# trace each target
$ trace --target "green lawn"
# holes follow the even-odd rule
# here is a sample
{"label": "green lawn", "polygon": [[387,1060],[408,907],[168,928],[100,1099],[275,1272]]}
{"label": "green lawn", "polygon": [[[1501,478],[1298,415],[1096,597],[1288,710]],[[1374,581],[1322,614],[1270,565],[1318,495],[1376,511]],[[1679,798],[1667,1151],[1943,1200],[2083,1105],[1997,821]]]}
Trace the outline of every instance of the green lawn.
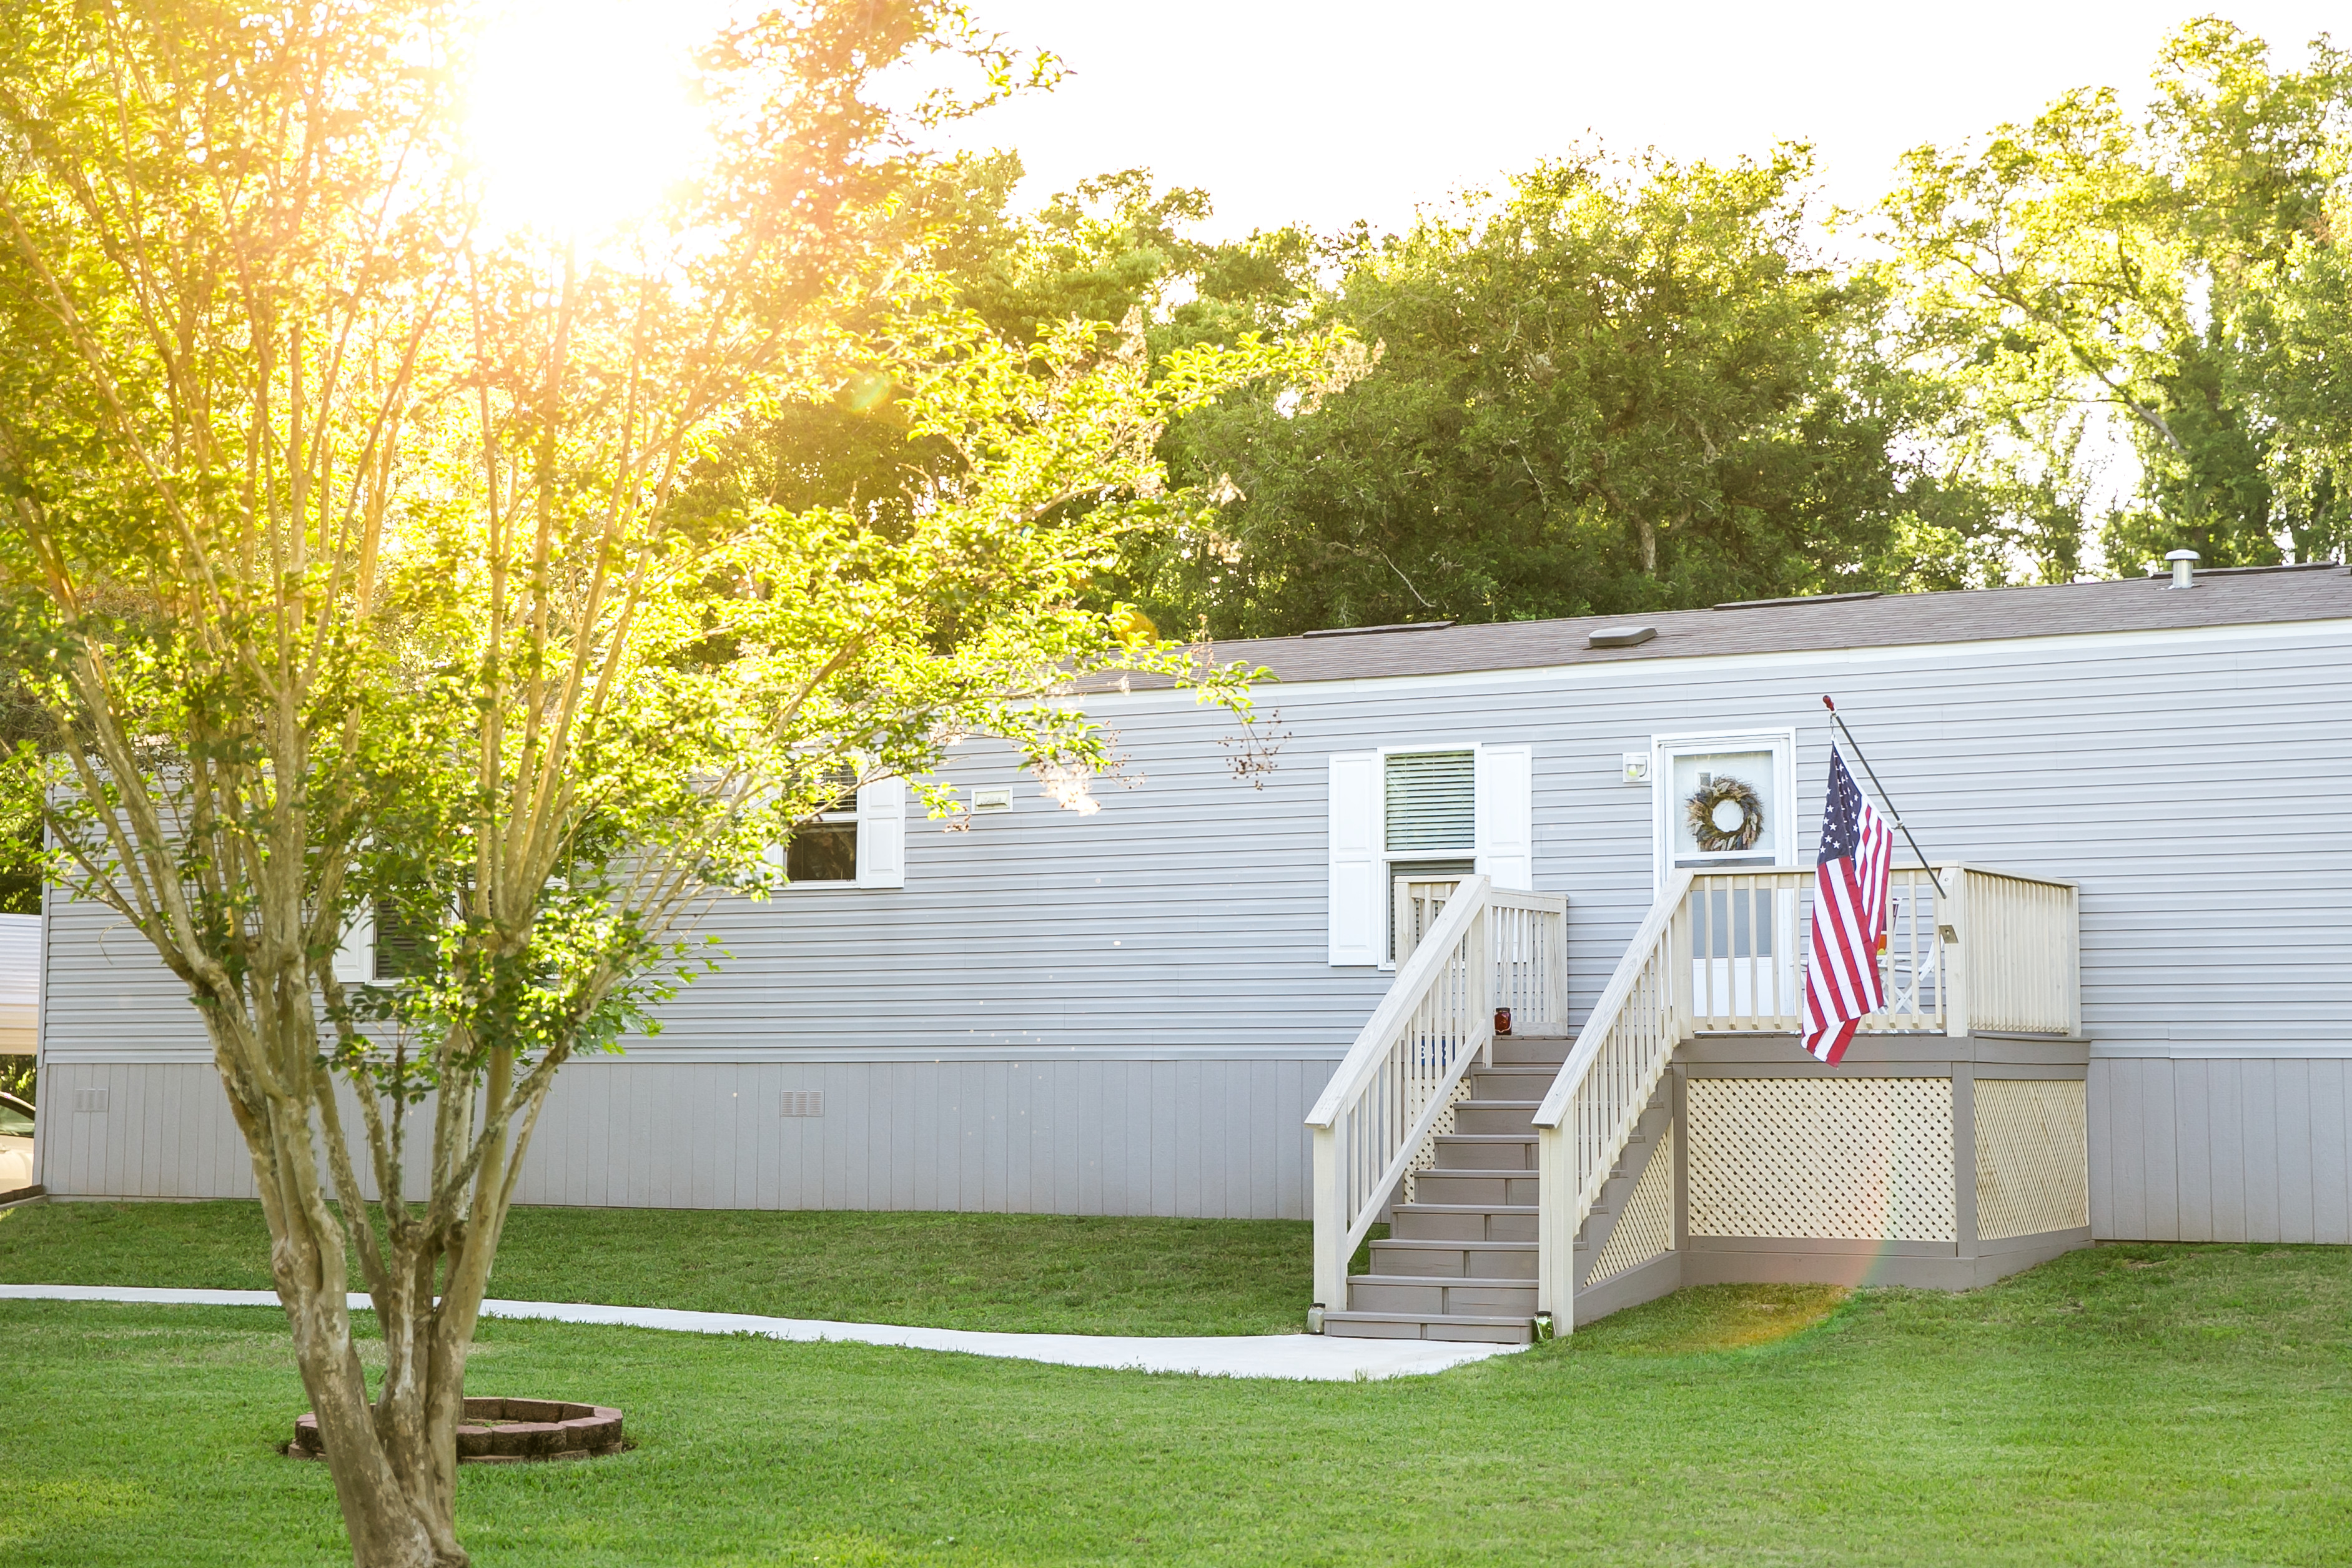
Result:
{"label": "green lawn", "polygon": [[[541,1207],[512,1210],[490,1289],[494,1296],[989,1330],[1169,1335],[1303,1332],[1311,1295],[1310,1226],[1298,1222],[906,1213],[694,1211]],[[257,1203],[41,1204],[0,1219],[0,1281],[268,1289],[267,1232]]]}
{"label": "green lawn", "polygon": [[[910,1352],[518,1322],[486,1323],[471,1385],[621,1404],[638,1448],[614,1459],[463,1472],[463,1530],[483,1568],[545,1564],[1426,1563],[2339,1563],[2352,1553],[2352,1270],[2342,1249],[2131,1246],[2087,1250],[1976,1294],[1738,1288],[1683,1293],[1541,1349],[1429,1377],[1366,1385],[1286,1385],[1085,1371]],[[36,1563],[332,1563],[341,1556],[325,1471],[271,1452],[303,1404],[274,1312],[0,1302],[0,1562]]]}

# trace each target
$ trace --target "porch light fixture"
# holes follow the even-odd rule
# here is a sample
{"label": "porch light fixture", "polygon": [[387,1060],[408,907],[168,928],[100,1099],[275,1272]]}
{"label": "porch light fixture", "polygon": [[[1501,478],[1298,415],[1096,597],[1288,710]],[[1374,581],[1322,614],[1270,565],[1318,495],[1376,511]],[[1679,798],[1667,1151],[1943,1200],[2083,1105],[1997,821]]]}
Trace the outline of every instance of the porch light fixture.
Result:
{"label": "porch light fixture", "polygon": [[2188,589],[2195,586],[2193,579],[2194,568],[2200,559],[2199,552],[2184,549],[2168,552],[2165,559],[2170,563],[2172,579],[2168,587],[2171,589]]}

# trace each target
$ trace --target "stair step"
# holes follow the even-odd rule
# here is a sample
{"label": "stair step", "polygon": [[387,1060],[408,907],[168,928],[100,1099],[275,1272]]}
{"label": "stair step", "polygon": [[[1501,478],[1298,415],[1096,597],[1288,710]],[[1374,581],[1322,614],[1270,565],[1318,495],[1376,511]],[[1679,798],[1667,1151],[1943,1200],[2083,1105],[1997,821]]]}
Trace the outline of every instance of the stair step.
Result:
{"label": "stair step", "polygon": [[1533,1134],[1440,1134],[1433,1139],[1438,1164],[1448,1169],[1491,1169],[1533,1172],[1537,1165],[1537,1139]]}
{"label": "stair step", "polygon": [[1344,1337],[1379,1338],[1510,1343],[1531,1343],[1533,1329],[1531,1317],[1454,1314],[1411,1314],[1349,1311],[1325,1312],[1324,1333]]}
{"label": "stair step", "polygon": [[1534,1280],[1438,1279],[1377,1273],[1349,1277],[1348,1301],[1350,1312],[1406,1312],[1423,1315],[1534,1315],[1538,1285]]}
{"label": "stair step", "polygon": [[1392,1238],[1370,1243],[1371,1269],[1375,1274],[1450,1279],[1535,1279],[1537,1265],[1537,1244],[1533,1241],[1497,1241]]}
{"label": "stair step", "polygon": [[1505,1207],[1534,1206],[1539,1201],[1536,1170],[1465,1169],[1439,1166],[1417,1172],[1413,1177],[1413,1203],[1452,1206]]}
{"label": "stair step", "polygon": [[1457,1103],[1454,1107],[1454,1129],[1456,1133],[1486,1133],[1533,1135],[1532,1117],[1540,1105],[1538,1101],[1481,1100],[1474,1098]]}
{"label": "stair step", "polygon": [[1451,1239],[1534,1242],[1538,1234],[1538,1207],[1531,1205],[1496,1205],[1412,1203],[1397,1205],[1391,1220],[1392,1239]]}
{"label": "stair step", "polygon": [[1489,1101],[1540,1103],[1558,1077],[1551,1069],[1476,1068],[1465,1074],[1468,1098]]}
{"label": "stair step", "polygon": [[1493,1061],[1498,1064],[1533,1064],[1555,1069],[1564,1061],[1573,1046],[1572,1036],[1536,1036],[1514,1034],[1507,1037],[1497,1037],[1493,1043]]}

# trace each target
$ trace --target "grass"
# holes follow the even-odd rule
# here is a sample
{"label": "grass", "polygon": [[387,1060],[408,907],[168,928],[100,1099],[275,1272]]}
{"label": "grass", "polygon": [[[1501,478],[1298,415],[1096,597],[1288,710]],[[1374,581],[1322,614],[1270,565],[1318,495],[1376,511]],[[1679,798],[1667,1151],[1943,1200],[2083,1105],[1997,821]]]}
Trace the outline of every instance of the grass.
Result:
{"label": "grass", "polygon": [[[509,1299],[581,1301],[999,1331],[1177,1335],[1303,1332],[1311,1293],[1310,1228],[1306,1223],[921,1213],[693,1211],[539,1207],[514,1209],[495,1267],[490,1294]],[[257,1203],[52,1203],[14,1211],[0,1226],[0,1282],[269,1289],[267,1235]]]}
{"label": "grass", "polygon": [[[2352,1558],[2352,1267],[2339,1248],[2129,1246],[2087,1250],[1969,1295],[1749,1286],[1686,1291],[1530,1352],[1429,1377],[1365,1385],[1289,1385],[1087,1371],[860,1346],[803,1345],[528,1322],[487,1322],[472,1365],[475,1390],[590,1397],[623,1406],[637,1448],[611,1460],[464,1471],[461,1528],[483,1568],[597,1564],[1078,1564],[2336,1563]],[[325,1471],[274,1455],[303,1398],[273,1312],[0,1302],[0,1558],[14,1563],[329,1563],[344,1560]]]}

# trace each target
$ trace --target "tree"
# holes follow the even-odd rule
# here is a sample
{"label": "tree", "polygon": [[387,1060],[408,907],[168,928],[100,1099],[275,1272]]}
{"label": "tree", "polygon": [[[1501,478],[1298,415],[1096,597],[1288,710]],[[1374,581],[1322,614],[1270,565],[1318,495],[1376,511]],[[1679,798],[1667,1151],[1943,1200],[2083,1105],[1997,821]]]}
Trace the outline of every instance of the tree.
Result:
{"label": "tree", "polygon": [[[1293,360],[1260,344],[1171,355],[1149,375],[1139,333],[1067,322],[1019,349],[898,267],[911,246],[901,120],[877,105],[877,77],[912,55],[961,57],[1005,91],[1025,68],[944,5],[827,4],[730,30],[703,57],[714,148],[659,210],[596,244],[488,230],[460,130],[470,17],[436,4],[28,1],[0,16],[0,119],[15,146],[0,178],[0,622],[46,730],[17,747],[17,780],[59,841],[55,873],[136,927],[191,993],[247,1146],[271,1237],[271,1266],[359,1563],[456,1564],[454,1436],[475,1318],[535,1118],[566,1060],[615,1043],[714,956],[692,939],[694,917],[719,891],[772,885],[771,847],[861,779],[895,773],[944,808],[931,768],[961,736],[1000,735],[1078,808],[1108,738],[1061,695],[1087,673],[1118,667],[1195,676],[1187,653],[1139,636],[1131,616],[1077,602],[1129,531],[1183,512],[1152,450],[1164,422]],[[894,504],[856,508],[729,484],[718,466],[731,429],[879,382],[909,439],[941,455]],[[397,988],[345,983],[335,958],[348,931],[372,917],[422,934],[420,974]],[[370,1400],[343,1294],[355,1264],[386,1347],[381,1390]],[[1235,672],[1202,676],[1202,692],[1247,714]]]}
{"label": "tree", "polygon": [[[920,267],[1007,344],[1026,350],[1074,320],[1139,321],[1154,361],[1175,350],[1205,344],[1231,347],[1283,335],[1294,326],[1312,297],[1318,246],[1295,227],[1219,244],[1198,239],[1191,231],[1211,212],[1207,193],[1188,189],[1160,190],[1147,170],[1129,170],[1085,180],[1034,214],[1016,214],[1010,204],[1022,170],[1017,153],[963,156],[912,171],[904,206],[922,216]],[[835,504],[861,509],[901,506],[908,476],[930,474],[953,455],[940,444],[916,439],[901,414],[898,390],[883,375],[848,379],[828,402],[794,403],[757,413],[730,429],[709,466],[709,480],[737,498],[755,497],[779,506]]]}
{"label": "tree", "polygon": [[2264,44],[2212,17],[2187,24],[2162,47],[2150,110],[2135,122],[2109,89],[2068,92],[2028,126],[2001,126],[1976,148],[1916,150],[1906,159],[1904,185],[1881,208],[1924,343],[1971,410],[1970,466],[2075,506],[2072,532],[2087,531],[2088,458],[2118,422],[2140,462],[2137,500],[2107,519],[2099,539],[2110,570],[2124,570],[2186,545],[2215,565],[2262,564],[2336,548],[2341,533],[2321,517],[2334,491],[2281,484],[2305,361],[2281,346],[2266,356],[2258,340],[2280,315],[2272,299],[2299,258],[2326,248],[2326,210],[2343,200],[2352,65],[2322,38],[2303,71],[2273,69]]}
{"label": "tree", "polygon": [[2293,558],[2301,560],[2343,559],[2352,549],[2352,387],[2342,370],[2347,345],[2352,345],[2352,263],[2347,263],[2344,236],[2352,227],[2352,193],[2294,244],[2272,287],[2248,301],[2238,316],[2247,350],[2236,363],[2231,393],[2267,435],[2265,475],[2277,498]]}
{"label": "tree", "polygon": [[1949,510],[1934,483],[1900,455],[1905,437],[1933,417],[1932,389],[1915,383],[1884,354],[1885,291],[1867,271],[1841,275],[1810,252],[1803,236],[1804,153],[1790,151],[1723,169],[1654,160],[1626,172],[1591,156],[1538,167],[1499,198],[1423,217],[1408,235],[1376,243],[1360,232],[1327,248],[1338,284],[1313,298],[1314,319],[1354,334],[1305,396],[1260,395],[1202,412],[1171,433],[1171,463],[1228,502],[1215,527],[1146,539],[1126,562],[1128,591],[1153,614],[1230,634],[1275,634],[1328,625],[1443,618],[1478,621],[1643,610],[1876,584],[1891,570],[1901,525]]}

